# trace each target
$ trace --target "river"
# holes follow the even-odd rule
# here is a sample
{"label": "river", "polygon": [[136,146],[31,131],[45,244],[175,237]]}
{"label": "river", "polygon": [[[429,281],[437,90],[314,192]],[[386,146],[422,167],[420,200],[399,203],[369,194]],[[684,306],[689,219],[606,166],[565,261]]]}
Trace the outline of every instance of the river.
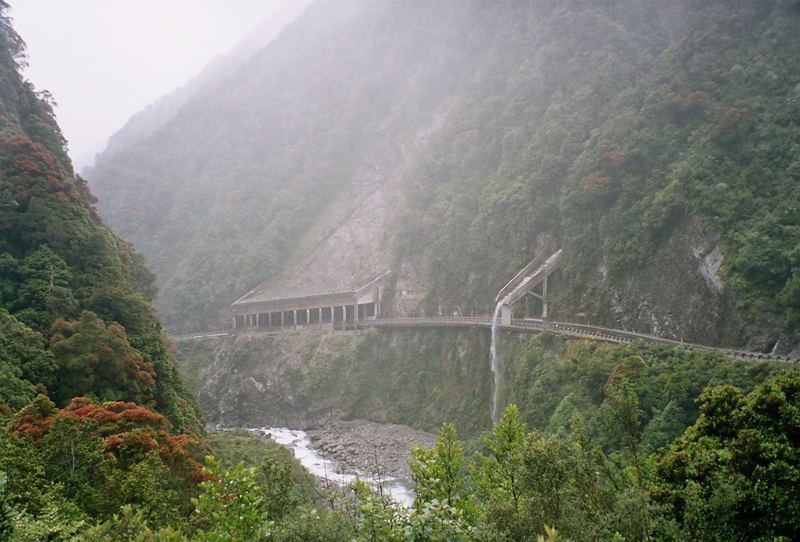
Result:
{"label": "river", "polygon": [[407,485],[391,475],[381,476],[379,480],[371,474],[357,471],[353,472],[342,472],[349,469],[341,468],[337,462],[323,457],[319,451],[313,447],[310,436],[304,431],[286,428],[270,427],[262,427],[249,430],[263,437],[267,437],[277,443],[292,449],[295,457],[310,473],[322,479],[328,480],[344,486],[355,481],[357,477],[377,488],[382,485],[384,492],[388,492],[391,498],[399,504],[410,507],[414,501],[414,493]]}

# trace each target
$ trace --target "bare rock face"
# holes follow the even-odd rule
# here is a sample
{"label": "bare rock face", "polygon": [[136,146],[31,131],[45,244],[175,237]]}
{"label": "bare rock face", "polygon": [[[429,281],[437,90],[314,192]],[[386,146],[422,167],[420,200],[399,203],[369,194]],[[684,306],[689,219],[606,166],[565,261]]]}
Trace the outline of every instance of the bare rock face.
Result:
{"label": "bare rock face", "polygon": [[313,417],[308,411],[308,405],[298,398],[291,376],[303,365],[303,349],[301,343],[283,340],[273,341],[269,336],[257,340],[268,342],[273,353],[268,364],[258,359],[257,352],[249,349],[250,338],[244,337],[237,341],[226,339],[218,342],[213,355],[213,362],[207,370],[205,378],[198,392],[198,398],[207,420],[213,425],[228,426],[259,426],[268,425],[301,428],[307,427]]}
{"label": "bare rock face", "polygon": [[[418,130],[403,130],[395,126],[403,123],[400,111],[392,112],[384,123],[383,133],[403,133],[402,137],[391,141],[375,140],[371,146],[362,166],[356,172],[348,189],[341,192],[338,197],[319,218],[317,224],[306,234],[302,243],[296,247],[291,257],[294,261],[281,278],[272,278],[266,286],[275,291],[333,291],[348,290],[363,284],[388,271],[392,266],[392,246],[389,239],[389,231],[401,196],[402,182],[416,162],[416,158],[426,152],[429,141],[443,126],[451,106],[444,102]],[[412,264],[399,267],[399,283],[415,285],[401,288],[406,291],[424,291],[424,277]],[[399,302],[408,301],[400,296]],[[413,308],[403,312],[413,312]]]}
{"label": "bare rock face", "polygon": [[696,257],[700,260],[699,265],[699,271],[701,275],[705,279],[707,284],[710,289],[716,292],[720,292],[723,287],[723,282],[719,274],[720,267],[723,259],[720,249],[718,245],[714,245],[710,250],[700,247],[695,247],[693,251]]}
{"label": "bare rock face", "polygon": [[488,361],[488,330],[426,329],[377,330],[324,332],[310,331],[244,335],[204,340],[200,343],[186,341],[178,344],[178,354],[206,419],[211,426],[280,427],[307,430],[323,427],[339,420],[358,419],[384,424],[403,424],[430,431],[437,431],[443,419],[452,421],[462,434],[474,434],[487,428],[491,422],[488,407],[491,396],[491,379]]}
{"label": "bare rock face", "polygon": [[751,345],[755,349],[769,351],[778,338],[770,336],[764,329],[779,328],[776,315],[774,325],[753,322],[747,319],[734,292],[725,288],[720,273],[723,256],[715,239],[707,236],[697,221],[690,221],[678,227],[658,251],[648,265],[638,269],[629,269],[619,287],[610,288],[605,316],[597,316],[607,325],[698,343],[737,346]]}

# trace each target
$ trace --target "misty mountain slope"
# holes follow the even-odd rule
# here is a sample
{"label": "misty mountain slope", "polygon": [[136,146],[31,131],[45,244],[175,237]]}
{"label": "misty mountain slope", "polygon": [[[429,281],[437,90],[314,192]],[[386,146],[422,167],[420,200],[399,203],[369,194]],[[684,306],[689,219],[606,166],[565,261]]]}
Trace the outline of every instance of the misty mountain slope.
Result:
{"label": "misty mountain slope", "polygon": [[[453,95],[454,80],[446,76],[445,67],[454,64],[452,48],[443,46],[436,50],[418,38],[410,47],[401,47],[390,37],[397,20],[390,11],[365,26],[368,10],[359,2],[315,6],[277,41],[251,60],[222,88],[185,106],[172,121],[152,137],[107,162],[101,158],[92,176],[104,215],[138,246],[150,246],[146,257],[162,280],[165,303],[183,318],[206,317],[260,281],[281,271],[290,261],[303,262],[303,256],[293,256],[293,249],[311,227],[318,229],[320,238],[330,235],[331,224],[319,225],[318,217],[324,211],[334,225],[365,220],[351,215],[348,201],[338,195],[348,192],[383,202],[376,190],[391,186],[392,171],[405,161],[399,145],[413,142],[420,126],[430,122],[432,107]],[[338,251],[335,282],[349,282],[388,263],[369,264],[370,254]],[[409,23],[421,33],[449,35],[446,28],[428,28],[447,19],[443,16],[426,21],[426,13],[403,8],[413,18]]]}
{"label": "misty mountain slope", "polygon": [[[196,96],[212,86],[219,84],[234,72],[253,55],[276,37],[287,19],[293,19],[300,15],[310,0],[294,1],[285,1],[274,5],[270,14],[230,52],[216,58],[207,65],[195,76],[185,84],[158,99],[143,110],[133,115],[123,127],[109,139],[104,155],[107,160],[117,149],[124,149],[154,134],[174,117],[180,109]],[[89,176],[92,168],[88,167]]]}
{"label": "misty mountain slope", "polygon": [[798,57],[798,3],[683,2],[666,6],[658,2],[371,2],[319,2],[212,92],[199,95],[153,136],[101,159],[91,177],[103,216],[144,253],[162,284],[162,307],[170,321],[206,320],[257,283],[334,286],[360,279],[385,268],[426,288],[426,312],[488,313],[497,289],[538,252],[564,246],[569,263],[554,283],[556,316],[571,320],[579,313],[596,322],[711,343],[789,348],[796,339],[799,282],[796,174]]}

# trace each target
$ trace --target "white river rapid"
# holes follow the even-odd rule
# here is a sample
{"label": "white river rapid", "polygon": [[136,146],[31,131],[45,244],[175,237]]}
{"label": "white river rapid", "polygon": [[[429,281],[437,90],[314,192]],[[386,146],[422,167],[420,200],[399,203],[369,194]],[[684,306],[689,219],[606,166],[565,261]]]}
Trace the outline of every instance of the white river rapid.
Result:
{"label": "white river rapid", "polygon": [[[275,442],[292,449],[297,460],[312,474],[344,486],[355,481],[357,477],[377,488],[379,480],[372,476],[364,473],[343,473],[338,471],[336,463],[330,460],[324,459],[312,446],[310,438],[304,431],[285,428],[263,427],[249,430],[260,436],[268,437]],[[380,479],[384,492],[388,492],[392,499],[399,504],[409,507],[413,505],[415,496],[413,492],[396,479],[388,476]]]}

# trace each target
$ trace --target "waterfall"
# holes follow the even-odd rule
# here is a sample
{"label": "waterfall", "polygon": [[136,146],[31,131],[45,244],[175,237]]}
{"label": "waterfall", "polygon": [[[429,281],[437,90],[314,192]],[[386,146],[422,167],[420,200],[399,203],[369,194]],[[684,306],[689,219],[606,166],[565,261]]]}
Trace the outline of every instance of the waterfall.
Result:
{"label": "waterfall", "polygon": [[505,297],[497,303],[493,314],[491,332],[491,344],[490,348],[491,368],[493,375],[492,409],[491,416],[492,422],[497,421],[498,401],[498,392],[502,382],[502,378],[501,369],[498,365],[497,348],[497,323],[503,306],[507,301],[509,297]]}
{"label": "waterfall", "polygon": [[[531,262],[500,290],[498,296],[506,294],[495,306],[491,327],[491,344],[490,348],[491,368],[493,374],[492,417],[494,423],[497,419],[499,403],[498,395],[502,382],[502,373],[497,354],[497,343],[498,319],[501,315],[503,306],[508,305],[509,307],[524,294],[526,290],[544,281],[543,292],[540,298],[545,302],[548,274],[553,271],[561,256],[563,249],[559,249],[532,271],[537,262],[541,261],[539,256]],[[543,318],[546,318],[546,303],[543,312]],[[539,277],[538,282],[530,282]]]}

